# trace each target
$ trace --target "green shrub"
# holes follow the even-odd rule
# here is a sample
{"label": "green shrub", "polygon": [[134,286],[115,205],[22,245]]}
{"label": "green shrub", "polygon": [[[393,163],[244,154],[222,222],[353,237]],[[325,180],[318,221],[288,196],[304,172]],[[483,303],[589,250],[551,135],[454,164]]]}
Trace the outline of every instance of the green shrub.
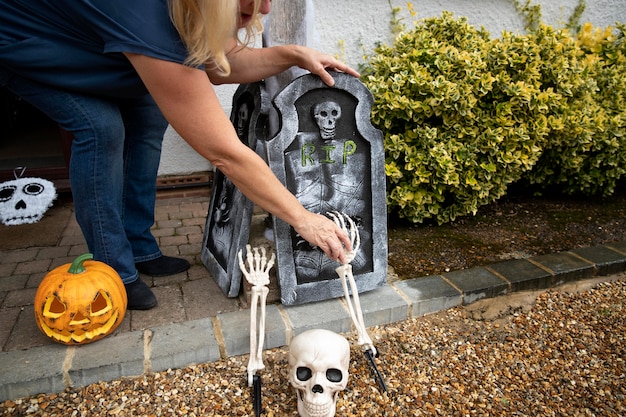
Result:
{"label": "green shrub", "polygon": [[[388,208],[411,222],[420,222],[432,218],[441,224],[470,213],[504,195],[509,184],[521,180],[547,187],[558,185],[568,192],[611,193],[626,167],[626,148],[624,141],[624,48],[623,35],[582,36],[577,41],[569,33],[541,25],[529,35],[504,34],[498,39],[491,39],[487,31],[470,26],[465,18],[456,19],[447,11],[440,17],[423,20],[410,31],[399,34],[391,46],[380,45],[363,69],[363,81],[373,93],[372,123],[384,132],[388,185]],[[590,30],[585,25],[582,35]]]}
{"label": "green shrub", "polygon": [[542,27],[531,35],[531,40],[541,47],[543,60],[542,69],[544,86],[550,86],[562,96],[562,106],[554,116],[560,119],[560,129],[553,129],[538,164],[525,178],[540,189],[553,188],[568,194],[601,195],[606,196],[613,193],[618,181],[626,172],[626,105],[624,101],[626,89],[626,46],[623,27],[618,28],[618,33],[614,34],[610,28],[603,30],[595,29],[589,24],[585,24],[575,40],[565,32],[558,34],[557,44],[550,28]]}
{"label": "green shrub", "polygon": [[519,179],[523,173],[533,167],[545,143],[550,121],[548,117],[551,108],[558,105],[558,97],[552,91],[541,91],[538,48],[521,36],[506,35],[505,40],[491,40],[487,32],[469,25],[465,18],[456,19],[448,12],[438,18],[427,19],[410,31],[399,35],[392,46],[379,46],[365,69],[363,80],[374,96],[372,122],[384,132],[386,153],[386,171],[388,178],[388,208],[415,223],[432,217],[441,224],[475,211],[482,205],[490,203],[505,194],[508,184]]}

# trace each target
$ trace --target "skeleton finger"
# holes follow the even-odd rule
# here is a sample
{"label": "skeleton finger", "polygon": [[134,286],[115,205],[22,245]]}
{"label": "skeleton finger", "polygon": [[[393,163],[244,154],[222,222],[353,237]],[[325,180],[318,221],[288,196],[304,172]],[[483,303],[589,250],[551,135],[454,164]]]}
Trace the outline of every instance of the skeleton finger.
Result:
{"label": "skeleton finger", "polygon": [[359,249],[360,245],[360,237],[357,226],[350,216],[344,213],[336,211],[332,211],[327,213],[330,219],[334,221],[336,225],[344,231],[349,238],[352,244],[352,250],[346,252],[347,263],[350,263],[354,258]]}
{"label": "skeleton finger", "polygon": [[272,251],[272,253],[269,260],[267,261],[266,266],[264,271],[267,275],[268,274],[270,269],[273,267],[275,260],[275,255]]}

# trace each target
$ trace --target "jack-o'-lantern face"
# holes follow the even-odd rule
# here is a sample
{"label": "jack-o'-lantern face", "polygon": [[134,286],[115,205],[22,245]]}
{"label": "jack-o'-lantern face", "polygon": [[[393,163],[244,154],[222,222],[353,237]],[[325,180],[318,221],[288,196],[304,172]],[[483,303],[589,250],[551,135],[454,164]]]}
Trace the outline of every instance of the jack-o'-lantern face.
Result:
{"label": "jack-o'-lantern face", "polygon": [[51,339],[66,344],[80,344],[93,342],[112,332],[122,321],[126,310],[127,300],[125,289],[117,273],[105,264],[94,261],[84,261],[92,256],[88,254],[76,259],[69,269],[67,264],[56,268],[47,275],[39,286],[35,299],[35,315],[38,327]]}

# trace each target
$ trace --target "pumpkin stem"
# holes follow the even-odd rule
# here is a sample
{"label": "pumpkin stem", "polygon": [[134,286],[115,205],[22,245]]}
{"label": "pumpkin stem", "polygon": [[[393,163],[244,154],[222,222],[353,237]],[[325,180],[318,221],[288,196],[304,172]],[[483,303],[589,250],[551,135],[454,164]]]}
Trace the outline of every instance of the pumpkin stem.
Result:
{"label": "pumpkin stem", "polygon": [[93,255],[91,253],[87,253],[79,256],[73,261],[68,270],[69,273],[74,274],[79,274],[85,271],[85,268],[83,264],[84,261],[93,259]]}

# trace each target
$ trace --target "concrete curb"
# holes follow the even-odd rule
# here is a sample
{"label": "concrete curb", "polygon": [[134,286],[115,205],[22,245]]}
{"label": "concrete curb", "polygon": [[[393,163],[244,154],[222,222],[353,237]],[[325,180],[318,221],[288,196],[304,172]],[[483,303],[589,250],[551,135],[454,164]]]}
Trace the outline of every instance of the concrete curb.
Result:
{"label": "concrete curb", "polygon": [[[165,325],[143,330],[117,334],[88,345],[73,347],[50,345],[25,350],[0,352],[0,401],[19,398],[36,394],[60,392],[69,387],[79,388],[99,381],[106,381],[200,363],[249,353],[249,310],[238,310],[208,318]],[[547,289],[569,282],[626,272],[626,241],[523,259],[511,260],[487,266],[394,282],[385,287],[359,295],[367,327],[383,325],[514,292]],[[311,328],[323,328],[340,333],[352,332],[352,326],[347,308],[342,298],[297,306],[267,305],[265,349],[286,346],[293,336]]]}

